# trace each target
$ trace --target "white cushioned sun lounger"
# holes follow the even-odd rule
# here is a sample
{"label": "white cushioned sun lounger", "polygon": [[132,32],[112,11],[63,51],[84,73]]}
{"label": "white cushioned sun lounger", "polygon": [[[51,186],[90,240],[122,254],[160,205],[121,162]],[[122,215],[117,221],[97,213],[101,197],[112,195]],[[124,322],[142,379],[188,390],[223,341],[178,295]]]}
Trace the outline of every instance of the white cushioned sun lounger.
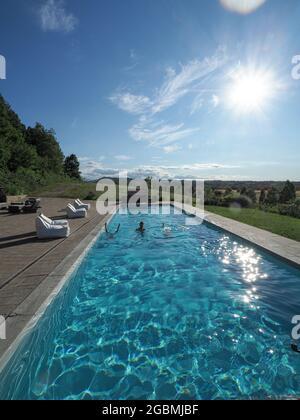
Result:
{"label": "white cushioned sun lounger", "polygon": [[82,202],[80,201],[82,200],[76,199],[74,202],[74,207],[77,209],[82,209],[82,208],[88,211],[90,210],[91,206],[90,204],[86,204]]}
{"label": "white cushioned sun lounger", "polygon": [[69,225],[69,222],[66,220],[53,220],[49,218],[43,214],[42,214],[38,217],[41,217],[44,221],[45,219],[45,222],[51,225],[55,225],[60,226]]}
{"label": "white cushioned sun lounger", "polygon": [[86,218],[87,216],[87,210],[82,208],[78,209],[75,209],[73,205],[69,204],[68,205],[66,209],[68,218],[71,219],[82,218]]}
{"label": "white cushioned sun lounger", "polygon": [[67,238],[70,234],[70,229],[69,225],[55,225],[47,223],[43,218],[39,216],[39,217],[36,218],[36,227],[37,237],[40,239],[64,238]]}

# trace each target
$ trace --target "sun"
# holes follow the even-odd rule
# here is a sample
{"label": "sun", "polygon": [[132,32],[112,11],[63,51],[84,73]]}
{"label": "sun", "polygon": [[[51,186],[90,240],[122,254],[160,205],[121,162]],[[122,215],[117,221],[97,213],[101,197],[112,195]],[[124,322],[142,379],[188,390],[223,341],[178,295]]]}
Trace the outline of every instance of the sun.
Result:
{"label": "sun", "polygon": [[275,89],[276,88],[273,75],[270,72],[257,70],[240,68],[239,70],[232,73],[231,78],[232,80],[227,93],[227,103],[235,112],[242,114],[246,114],[263,112],[267,105],[273,97]]}

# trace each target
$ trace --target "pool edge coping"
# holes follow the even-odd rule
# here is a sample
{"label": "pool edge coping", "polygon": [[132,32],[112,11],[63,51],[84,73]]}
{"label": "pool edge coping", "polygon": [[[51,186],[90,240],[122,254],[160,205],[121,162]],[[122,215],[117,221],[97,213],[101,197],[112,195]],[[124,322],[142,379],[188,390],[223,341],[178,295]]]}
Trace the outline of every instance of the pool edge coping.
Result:
{"label": "pool edge coping", "polygon": [[[16,317],[10,317],[5,320],[6,324],[6,331],[9,329],[17,332],[16,336],[6,344],[4,339],[4,348],[0,350],[0,374],[1,374],[17,350],[21,343],[37,324],[48,308],[78,269],[86,256],[100,236],[104,233],[105,223],[110,223],[116,213],[118,205],[101,221],[77,245],[55,268],[43,281],[15,310]],[[33,302],[39,308],[28,315],[28,310]],[[64,270],[64,265],[68,266],[71,260],[71,267]],[[21,319],[21,326],[18,324]],[[38,304],[35,299],[38,298]]]}

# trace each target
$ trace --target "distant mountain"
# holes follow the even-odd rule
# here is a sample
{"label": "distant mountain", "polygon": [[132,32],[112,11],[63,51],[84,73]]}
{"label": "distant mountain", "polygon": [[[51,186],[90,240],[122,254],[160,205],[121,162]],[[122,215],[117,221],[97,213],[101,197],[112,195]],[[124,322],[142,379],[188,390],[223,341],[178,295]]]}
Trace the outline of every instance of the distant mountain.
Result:
{"label": "distant mountain", "polygon": [[[268,190],[273,187],[279,190],[282,190],[285,184],[285,181],[234,181],[210,180],[205,181],[205,186],[208,188],[223,190],[230,188],[234,190],[241,190],[244,188],[258,190],[264,190],[262,189]],[[293,182],[293,183],[298,191],[300,190],[300,181]],[[119,178],[114,178],[111,178],[117,185],[119,181]],[[128,182],[130,182],[132,178],[128,178]],[[97,182],[99,180],[94,180],[93,183]],[[108,177],[103,177],[101,179],[105,179]]]}
{"label": "distant mountain", "polygon": [[[214,181],[206,181],[206,186],[215,189],[223,189],[230,188],[234,190],[240,190],[244,188],[250,189],[261,190],[265,189],[266,190],[270,189],[274,187],[279,190],[282,190],[285,184],[285,181],[228,181],[220,181],[216,180]],[[300,181],[298,182],[293,182],[297,190],[300,190]]]}

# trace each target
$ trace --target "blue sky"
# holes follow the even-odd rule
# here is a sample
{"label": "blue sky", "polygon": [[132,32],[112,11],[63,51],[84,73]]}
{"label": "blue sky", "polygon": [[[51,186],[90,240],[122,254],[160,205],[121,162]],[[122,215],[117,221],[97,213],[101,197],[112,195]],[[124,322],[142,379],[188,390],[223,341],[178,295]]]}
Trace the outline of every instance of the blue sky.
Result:
{"label": "blue sky", "polygon": [[300,53],[299,29],[300,11],[300,0],[245,0],[245,4],[258,2],[263,3],[256,9],[242,14],[233,9],[237,0],[64,0],[1,0],[0,53],[6,60],[7,80],[0,80],[0,91],[27,124],[32,125],[39,121],[49,128],[54,128],[65,154],[75,153],[80,157],[83,174],[91,178],[126,170],[131,174],[186,177],[198,177],[208,179],[299,180],[299,131],[300,81],[292,78],[292,58]]}

